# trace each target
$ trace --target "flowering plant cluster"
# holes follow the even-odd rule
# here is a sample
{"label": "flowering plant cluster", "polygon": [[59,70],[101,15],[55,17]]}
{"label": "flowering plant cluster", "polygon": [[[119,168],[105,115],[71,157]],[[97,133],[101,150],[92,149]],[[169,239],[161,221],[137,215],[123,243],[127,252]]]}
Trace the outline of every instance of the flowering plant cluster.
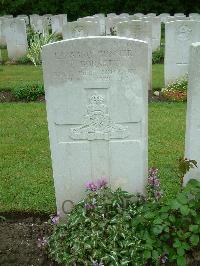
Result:
{"label": "flowering plant cluster", "polygon": [[185,77],[181,79],[171,83],[167,85],[168,86],[162,89],[162,94],[164,97],[165,98],[170,101],[182,102],[187,100],[187,95],[188,81],[187,77]]}
{"label": "flowering plant cluster", "polygon": [[158,175],[158,169],[156,168],[150,168],[149,171],[148,179],[147,190],[148,196],[150,201],[151,200],[160,200],[160,199],[162,196],[162,192],[160,186],[160,181]]}
{"label": "flowering plant cluster", "polygon": [[[171,200],[165,201],[162,195],[158,173],[158,169],[152,167],[149,171],[146,195],[132,195],[127,192],[120,189],[113,191],[107,184],[106,178],[101,178],[100,180],[88,182],[86,186],[87,195],[84,199],[74,206],[70,214],[67,215],[67,222],[56,224],[59,220],[59,216],[52,217],[51,222],[56,225],[52,234],[48,240],[48,250],[51,258],[57,262],[66,265],[87,265],[94,266],[117,265],[134,265],[138,266],[145,265],[172,265],[185,266],[190,255],[199,246],[200,228],[200,182],[192,180]],[[189,169],[191,163],[186,165],[182,163],[180,169],[182,173]],[[46,243],[46,239],[41,239],[41,246]]]}

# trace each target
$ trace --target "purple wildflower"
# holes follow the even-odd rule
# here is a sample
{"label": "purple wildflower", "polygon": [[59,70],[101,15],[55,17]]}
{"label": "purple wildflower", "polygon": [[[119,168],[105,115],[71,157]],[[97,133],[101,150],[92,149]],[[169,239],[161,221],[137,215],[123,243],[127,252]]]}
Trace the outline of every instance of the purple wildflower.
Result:
{"label": "purple wildflower", "polygon": [[85,184],[87,185],[85,185],[87,190],[96,191],[98,189],[96,184],[92,181],[90,181]]}
{"label": "purple wildflower", "polygon": [[60,217],[59,213],[55,214],[57,215],[52,215],[50,216],[51,222],[51,223],[55,225],[59,223]]}
{"label": "purple wildflower", "polygon": [[148,183],[153,186],[155,187],[159,187],[160,186],[160,182],[158,178],[153,176],[150,176],[148,179]]}
{"label": "purple wildflower", "polygon": [[44,237],[39,237],[37,240],[37,245],[40,249],[41,248],[46,246],[48,242],[46,238]]}
{"label": "purple wildflower", "polygon": [[93,204],[86,203],[85,205],[85,209],[88,210],[94,209],[95,207],[95,205]]}
{"label": "purple wildflower", "polygon": [[97,182],[97,187],[98,189],[105,188],[106,187],[108,183],[106,177],[101,177],[101,179],[98,179]]}
{"label": "purple wildflower", "polygon": [[153,167],[149,169],[149,176],[156,176],[158,173],[158,169]]}

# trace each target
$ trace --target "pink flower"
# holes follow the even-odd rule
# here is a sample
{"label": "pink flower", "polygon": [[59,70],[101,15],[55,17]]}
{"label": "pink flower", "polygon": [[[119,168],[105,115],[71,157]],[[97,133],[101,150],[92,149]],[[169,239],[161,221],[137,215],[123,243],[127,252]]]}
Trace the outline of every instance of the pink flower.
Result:
{"label": "pink flower", "polygon": [[87,190],[96,191],[98,189],[96,184],[92,181],[90,181],[85,184],[87,185],[85,185]]}
{"label": "pink flower", "polygon": [[93,204],[86,203],[85,205],[85,209],[88,210],[94,209],[95,207],[95,205]]}
{"label": "pink flower", "polygon": [[108,184],[107,179],[106,177],[101,177],[101,179],[98,179],[97,182],[97,187],[98,189],[105,188],[107,185]]}

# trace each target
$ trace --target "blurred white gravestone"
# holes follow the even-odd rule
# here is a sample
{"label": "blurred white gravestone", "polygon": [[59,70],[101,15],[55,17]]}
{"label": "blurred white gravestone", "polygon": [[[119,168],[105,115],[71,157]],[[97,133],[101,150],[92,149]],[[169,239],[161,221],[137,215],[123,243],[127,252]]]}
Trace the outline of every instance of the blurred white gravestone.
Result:
{"label": "blurred white gravestone", "polygon": [[149,76],[148,83],[148,87],[150,91],[152,88],[151,84],[152,82],[152,26],[151,22],[147,21],[137,20],[133,20],[131,21],[127,21],[118,23],[116,27],[117,36],[123,37],[132,38],[144,41],[146,41],[148,44],[149,51],[148,56],[149,58],[148,63],[149,73],[148,78]]}
{"label": "blurred white gravestone", "polygon": [[97,28],[98,34],[99,36],[103,35],[101,36],[105,35],[105,24],[102,23],[102,17],[96,16],[88,16],[86,17],[80,18],[76,21],[81,22],[92,22],[98,24],[99,28],[98,30]]}
{"label": "blurred white gravestone", "polygon": [[158,49],[160,49],[161,33],[161,19],[158,17],[154,17],[148,16],[150,17],[145,17],[141,18],[145,21],[148,21],[152,23],[152,51],[154,51]]}
{"label": "blurred white gravestone", "polygon": [[26,25],[29,25],[29,17],[26,15],[18,15],[17,18],[22,19],[26,20],[25,21]]}
{"label": "blurred white gravestone", "polygon": [[63,208],[69,210],[72,206],[62,206],[65,200],[76,202],[83,198],[85,194],[84,184],[89,180],[95,180],[103,176],[107,176],[110,184],[113,188],[121,187],[125,190],[135,193],[144,191],[147,174],[148,146],[147,142],[148,136],[147,132],[148,110],[148,95],[147,82],[148,68],[146,63],[148,59],[148,48],[147,43],[131,39],[116,37],[87,37],[62,41],[44,46],[42,53],[48,123],[56,198],[58,212],[59,210],[63,216]]}
{"label": "blurred white gravestone", "polygon": [[28,47],[27,40],[26,27],[25,20],[23,19],[13,18],[15,19],[7,19],[4,24],[5,26],[5,33],[7,46],[8,54],[9,59],[14,60],[15,60],[25,55],[26,55]]}
{"label": "blurred white gravestone", "polygon": [[5,25],[4,24],[7,19],[3,17],[0,17],[0,45],[5,46],[6,46],[5,29]]}
{"label": "blurred white gravestone", "polygon": [[186,130],[185,145],[185,157],[192,160],[196,160],[198,168],[191,169],[186,175],[184,179],[184,183],[186,183],[192,178],[198,179],[200,182],[200,43],[193,43],[190,48],[189,74],[189,80],[187,106]]}
{"label": "blurred white gravestone", "polygon": [[61,34],[62,32],[62,28],[66,23],[67,25],[67,14],[58,14],[60,15],[55,15],[51,17],[51,21],[52,33],[57,33]]}
{"label": "blurred white gravestone", "polygon": [[80,37],[95,36],[100,36],[101,34],[99,25],[97,22],[89,21],[75,21],[73,22],[69,22],[65,25],[63,27],[63,31],[62,33],[63,39],[68,39]]}
{"label": "blurred white gravestone", "polygon": [[188,72],[189,53],[189,49],[190,45],[194,42],[200,41],[200,21],[175,21],[171,22],[165,23],[165,59],[164,65],[165,81],[165,85],[170,83],[185,76]]}

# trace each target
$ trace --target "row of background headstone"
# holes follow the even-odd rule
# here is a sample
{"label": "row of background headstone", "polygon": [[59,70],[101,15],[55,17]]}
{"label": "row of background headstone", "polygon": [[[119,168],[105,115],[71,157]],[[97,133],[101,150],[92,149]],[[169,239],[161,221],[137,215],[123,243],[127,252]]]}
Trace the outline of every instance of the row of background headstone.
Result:
{"label": "row of background headstone", "polygon": [[35,15],[27,16],[21,15],[16,18],[9,16],[0,17],[0,44],[7,44],[8,54],[10,59],[16,59],[26,54],[28,46],[27,44],[26,27],[30,23],[35,32],[46,34],[51,26],[53,32],[62,34],[64,39],[88,36],[101,36],[114,34],[123,37],[139,39],[148,42],[149,46],[149,57],[148,61],[149,69],[149,88],[151,88],[152,56],[152,52],[160,48],[161,32],[161,22],[165,22],[165,85],[187,74],[188,69],[189,45],[194,42],[200,41],[200,15],[196,13],[191,14],[188,18],[182,13],[176,13],[173,17],[166,13],[156,16],[156,14],[152,13],[145,15],[138,13],[134,15],[125,14],[125,13],[118,15],[114,14],[107,14],[107,18],[102,14],[97,14],[93,16],[81,18],[73,22],[67,22],[67,15],[63,14],[52,16],[49,13],[43,16]]}

